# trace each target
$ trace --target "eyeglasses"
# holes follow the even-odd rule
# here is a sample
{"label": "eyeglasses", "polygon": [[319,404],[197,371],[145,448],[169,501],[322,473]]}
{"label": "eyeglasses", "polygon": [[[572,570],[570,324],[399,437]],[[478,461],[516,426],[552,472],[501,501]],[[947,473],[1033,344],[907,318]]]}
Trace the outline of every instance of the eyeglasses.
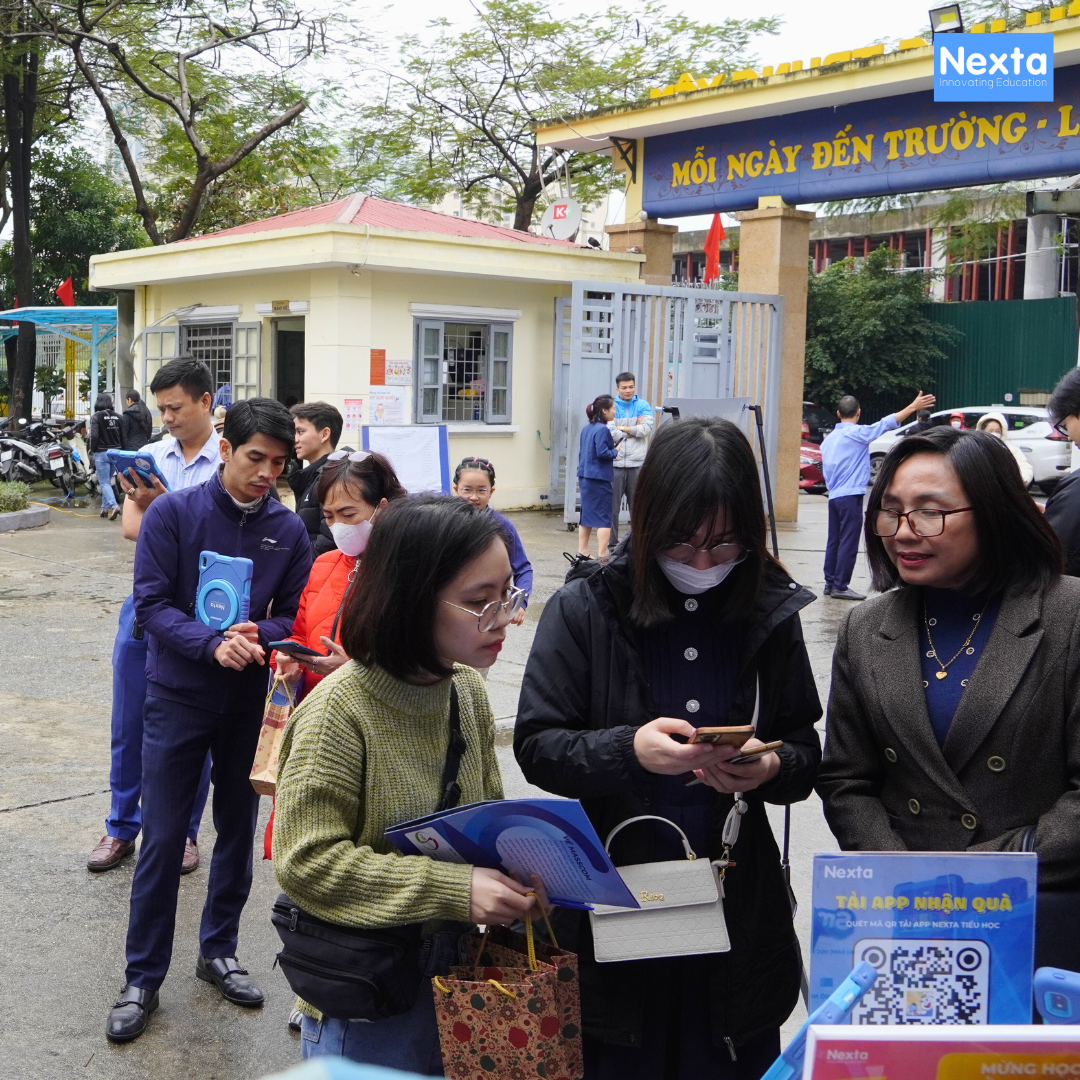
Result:
{"label": "eyeglasses", "polygon": [[871,513],[871,528],[874,535],[881,537],[892,537],[898,533],[901,519],[906,519],[909,527],[916,536],[929,537],[941,535],[944,530],[946,517],[958,513],[972,511],[972,506],[951,510],[918,509],[903,513],[891,510],[880,509]]}
{"label": "eyeglasses", "polygon": [[1067,439],[1069,438],[1069,433],[1063,421],[1052,424],[1052,426],[1055,431],[1062,436]]}
{"label": "eyeglasses", "polygon": [[676,562],[687,563],[693,559],[698,552],[704,552],[712,558],[715,564],[732,563],[741,563],[747,556],[747,551],[739,544],[726,541],[722,541],[700,546],[695,546],[685,542],[677,544],[662,550],[660,554]]}
{"label": "eyeglasses", "polygon": [[339,461],[347,457],[350,462],[357,463],[361,462],[371,456],[371,451],[357,451],[351,452],[344,450],[337,450],[330,453],[327,457],[327,461]]}
{"label": "eyeglasses", "polygon": [[519,588],[511,587],[509,591],[509,598],[504,601],[493,601],[485,605],[479,612],[442,600],[441,602],[458,610],[468,613],[477,617],[477,627],[479,632],[483,633],[492,630],[498,621],[501,612],[505,612],[508,618],[512,619],[524,606],[527,594]]}

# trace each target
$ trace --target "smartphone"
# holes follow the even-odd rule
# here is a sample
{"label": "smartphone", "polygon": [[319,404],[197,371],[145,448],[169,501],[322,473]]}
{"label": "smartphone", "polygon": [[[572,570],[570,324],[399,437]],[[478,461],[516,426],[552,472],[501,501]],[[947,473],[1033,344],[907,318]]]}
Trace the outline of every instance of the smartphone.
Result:
{"label": "smartphone", "polygon": [[688,738],[688,744],[707,743],[717,745],[726,745],[741,747],[746,741],[754,736],[756,730],[750,725],[723,727],[700,727]]}
{"label": "smartphone", "polygon": [[779,740],[757,746],[752,748],[729,760],[726,764],[742,764],[753,761],[759,755],[777,750],[785,744]]}
{"label": "smartphone", "polygon": [[152,477],[156,477],[168,491],[169,484],[154,458],[148,454],[138,451],[129,451],[110,449],[107,453],[107,457],[117,470],[126,476],[129,469],[133,469],[146,486],[153,487]]}
{"label": "smartphone", "polygon": [[293,658],[314,657],[326,657],[329,653],[323,653],[291,640],[269,642],[268,649],[280,652]]}

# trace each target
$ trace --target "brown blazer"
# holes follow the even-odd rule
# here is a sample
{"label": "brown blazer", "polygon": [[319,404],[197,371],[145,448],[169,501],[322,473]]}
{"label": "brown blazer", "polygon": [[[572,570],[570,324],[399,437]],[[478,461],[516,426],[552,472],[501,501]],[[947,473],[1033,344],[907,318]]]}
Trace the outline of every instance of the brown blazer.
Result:
{"label": "brown blazer", "polygon": [[991,635],[957,709],[942,749],[937,744],[926,709],[919,653],[920,589],[902,587],[853,608],[843,623],[835,649],[823,761],[816,785],[831,829],[843,850],[1009,851],[1034,850],[1039,854],[1039,888],[1080,889],[1080,578],[1062,577],[1040,593],[1006,595]]}

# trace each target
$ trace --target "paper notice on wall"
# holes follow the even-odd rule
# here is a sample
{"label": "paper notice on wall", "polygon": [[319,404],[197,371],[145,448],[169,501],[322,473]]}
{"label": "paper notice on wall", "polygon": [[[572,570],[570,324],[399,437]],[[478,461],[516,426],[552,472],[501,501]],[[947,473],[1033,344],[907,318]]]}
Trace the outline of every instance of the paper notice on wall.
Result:
{"label": "paper notice on wall", "polygon": [[410,493],[432,491],[450,492],[448,447],[446,425],[371,426],[362,428],[362,448],[383,454],[390,460],[401,483]]}
{"label": "paper notice on wall", "polygon": [[359,431],[363,421],[363,410],[364,398],[344,398],[344,426],[345,430]]}
{"label": "paper notice on wall", "polygon": [[401,426],[410,423],[407,404],[410,388],[403,386],[387,386],[385,387],[372,387],[369,399],[369,416],[371,424]]}
{"label": "paper notice on wall", "polygon": [[390,386],[411,386],[413,382],[413,365],[411,360],[386,360],[385,365],[385,385]]}

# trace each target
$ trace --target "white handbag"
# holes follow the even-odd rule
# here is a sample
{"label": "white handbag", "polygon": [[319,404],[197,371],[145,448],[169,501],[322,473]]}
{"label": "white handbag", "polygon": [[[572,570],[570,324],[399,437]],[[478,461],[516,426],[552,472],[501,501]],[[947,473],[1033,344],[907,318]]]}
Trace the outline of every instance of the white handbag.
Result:
{"label": "white handbag", "polygon": [[627,825],[646,820],[660,821],[676,829],[682,840],[687,859],[637,864],[618,868],[619,874],[641,906],[637,909],[597,904],[590,913],[595,959],[599,962],[606,962],[727,952],[730,946],[716,864],[696,856],[682,830],[668,819],[651,815],[642,815],[624,820],[611,831],[605,844],[606,851],[615,837]]}

